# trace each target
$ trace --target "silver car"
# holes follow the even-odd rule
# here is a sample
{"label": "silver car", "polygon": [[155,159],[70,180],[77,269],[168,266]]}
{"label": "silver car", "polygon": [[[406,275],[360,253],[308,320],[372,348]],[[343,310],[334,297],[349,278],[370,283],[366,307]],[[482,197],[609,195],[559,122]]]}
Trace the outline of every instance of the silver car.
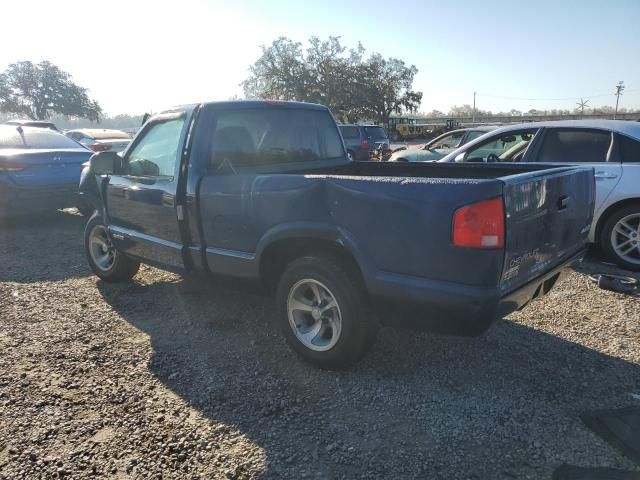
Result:
{"label": "silver car", "polygon": [[448,154],[440,162],[534,162],[563,165],[589,165],[594,168],[596,181],[596,203],[593,221],[589,237],[590,242],[598,244],[609,259],[626,269],[640,271],[640,123],[620,120],[569,120],[520,124],[503,127],[480,137]]}

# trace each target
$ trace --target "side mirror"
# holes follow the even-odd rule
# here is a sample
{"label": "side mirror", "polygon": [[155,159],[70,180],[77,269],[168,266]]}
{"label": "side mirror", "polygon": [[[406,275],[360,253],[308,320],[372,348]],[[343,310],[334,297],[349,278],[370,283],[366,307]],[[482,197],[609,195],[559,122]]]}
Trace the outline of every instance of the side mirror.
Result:
{"label": "side mirror", "polygon": [[92,156],[89,161],[90,165],[90,170],[97,175],[110,175],[119,172],[121,165],[121,157],[115,152],[101,152],[93,155]]}
{"label": "side mirror", "polygon": [[455,157],[454,162],[464,162],[465,160],[465,152],[461,153]]}

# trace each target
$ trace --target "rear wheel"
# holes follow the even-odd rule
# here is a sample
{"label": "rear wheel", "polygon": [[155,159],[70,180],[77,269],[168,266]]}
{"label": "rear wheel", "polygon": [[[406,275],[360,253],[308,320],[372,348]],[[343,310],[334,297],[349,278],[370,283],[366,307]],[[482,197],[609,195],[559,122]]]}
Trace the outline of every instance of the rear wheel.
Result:
{"label": "rear wheel", "polygon": [[614,212],[607,220],[601,232],[600,245],[605,255],[612,261],[623,268],[634,271],[640,271],[640,203],[622,208]]}
{"label": "rear wheel", "polygon": [[137,272],[140,266],[140,262],[130,259],[116,249],[112,243],[107,228],[102,221],[101,217],[96,214],[94,214],[85,227],[85,249],[88,261],[91,268],[94,273],[103,280],[113,282],[130,280]]}
{"label": "rear wheel", "polygon": [[280,279],[276,297],[278,309],[278,321],[285,337],[291,346],[303,359],[321,368],[334,369],[345,369],[363,357],[374,342],[377,330],[377,322],[372,316],[367,304],[365,289],[359,276],[334,257],[326,255],[314,255],[300,258],[290,263]]}

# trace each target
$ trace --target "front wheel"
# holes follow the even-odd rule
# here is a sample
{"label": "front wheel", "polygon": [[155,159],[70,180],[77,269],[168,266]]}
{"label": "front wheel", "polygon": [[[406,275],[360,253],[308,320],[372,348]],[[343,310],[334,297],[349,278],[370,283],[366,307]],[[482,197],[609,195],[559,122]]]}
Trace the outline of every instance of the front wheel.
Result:
{"label": "front wheel", "polygon": [[130,280],[137,272],[141,263],[131,259],[120,252],[113,245],[106,227],[98,214],[94,214],[85,227],[85,251],[90,266],[92,270],[97,276],[106,281],[113,282]]}
{"label": "front wheel", "polygon": [[278,309],[278,321],[288,343],[305,360],[321,368],[334,369],[342,369],[347,368],[364,356],[374,342],[377,330],[377,322],[372,316],[367,304],[365,289],[359,276],[336,258],[328,255],[316,255],[299,258],[288,265],[279,282],[276,298]]}
{"label": "front wheel", "polygon": [[634,271],[640,271],[640,204],[625,207],[613,213],[607,220],[601,232],[600,244],[603,251],[608,258],[618,265],[626,269]]}

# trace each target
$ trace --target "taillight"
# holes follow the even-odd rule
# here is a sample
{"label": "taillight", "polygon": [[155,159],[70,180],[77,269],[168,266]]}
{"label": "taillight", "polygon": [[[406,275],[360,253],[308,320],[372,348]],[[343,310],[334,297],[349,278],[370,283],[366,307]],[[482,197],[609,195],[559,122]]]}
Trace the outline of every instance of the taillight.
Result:
{"label": "taillight", "polygon": [[361,141],[361,148],[365,150],[368,150],[369,148],[369,142],[366,138]]}
{"label": "taillight", "polygon": [[97,143],[89,146],[90,149],[95,152],[101,152],[109,150],[111,147],[110,145]]}
{"label": "taillight", "polygon": [[504,207],[502,198],[498,197],[490,200],[480,202],[462,207],[456,210],[454,214],[453,227],[453,244],[459,247],[482,248],[502,248],[504,245]]}
{"label": "taillight", "polygon": [[28,166],[29,165],[15,162],[0,162],[0,173],[7,172],[19,171],[24,169],[28,167]]}

